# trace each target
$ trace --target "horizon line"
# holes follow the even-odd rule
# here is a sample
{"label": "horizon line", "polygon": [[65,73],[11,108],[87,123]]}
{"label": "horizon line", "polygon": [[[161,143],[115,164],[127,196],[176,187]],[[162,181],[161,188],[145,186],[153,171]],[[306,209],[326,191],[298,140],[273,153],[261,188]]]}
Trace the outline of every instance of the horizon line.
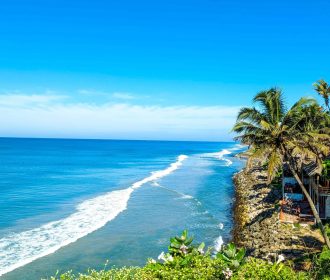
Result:
{"label": "horizon line", "polygon": [[220,141],[210,140],[175,140],[155,139],[132,139],[102,138],[82,138],[76,137],[78,138],[66,137],[29,137],[9,136],[0,136],[0,139],[18,139],[25,140],[23,139],[36,140],[82,140],[82,141],[86,140],[105,141],[130,141],[159,142],[195,142],[216,143],[235,143],[238,142],[233,140],[231,141],[224,141],[218,140]]}

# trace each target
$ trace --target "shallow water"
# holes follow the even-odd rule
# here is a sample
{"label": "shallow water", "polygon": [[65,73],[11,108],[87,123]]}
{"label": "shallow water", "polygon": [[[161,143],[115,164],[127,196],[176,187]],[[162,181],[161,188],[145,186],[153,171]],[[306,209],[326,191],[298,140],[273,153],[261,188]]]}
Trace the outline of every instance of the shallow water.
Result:
{"label": "shallow water", "polygon": [[231,212],[233,193],[232,175],[242,167],[242,162],[232,156],[244,148],[234,143],[139,141],[71,140],[46,139],[0,139],[0,156],[1,160],[0,181],[0,269],[1,279],[36,279],[56,274],[56,270],[65,271],[71,269],[82,272],[90,267],[102,268],[108,259],[111,265],[143,265],[148,257],[156,258],[162,250],[166,250],[169,237],[179,233],[186,228],[194,235],[197,241],[203,240],[210,246],[220,246],[223,239],[228,241],[232,224]]}

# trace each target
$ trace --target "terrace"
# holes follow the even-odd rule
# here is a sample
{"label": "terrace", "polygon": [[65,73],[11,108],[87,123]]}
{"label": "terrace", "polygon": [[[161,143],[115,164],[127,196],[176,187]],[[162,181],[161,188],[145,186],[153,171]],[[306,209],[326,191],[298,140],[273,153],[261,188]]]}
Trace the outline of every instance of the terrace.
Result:
{"label": "terrace", "polygon": [[[281,221],[292,222],[299,222],[304,221],[310,222],[314,221],[313,215],[306,198],[288,168],[284,168],[283,181],[282,179],[283,195],[281,217]],[[301,179],[313,200],[321,219],[326,219],[330,218],[330,181],[329,176],[321,175],[320,167],[313,163],[303,165],[303,171],[301,174]]]}
{"label": "terrace", "polygon": [[286,183],[284,187],[284,194],[283,199],[281,202],[281,213],[280,217],[281,221],[292,223],[297,223],[301,222],[313,224],[314,222],[314,218],[310,207],[308,202],[306,198],[302,192],[298,184]]}

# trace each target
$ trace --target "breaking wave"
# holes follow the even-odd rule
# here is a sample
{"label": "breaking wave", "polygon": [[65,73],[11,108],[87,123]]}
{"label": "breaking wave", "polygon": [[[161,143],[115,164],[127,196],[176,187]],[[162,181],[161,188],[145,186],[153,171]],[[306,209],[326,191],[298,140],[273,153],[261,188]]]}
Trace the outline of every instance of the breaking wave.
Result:
{"label": "breaking wave", "polygon": [[215,158],[220,160],[225,161],[225,165],[228,166],[232,165],[233,162],[224,156],[231,154],[232,152],[230,150],[224,149],[219,152],[212,153],[208,153],[201,155],[204,157],[208,157]]}
{"label": "breaking wave", "polygon": [[222,236],[219,236],[214,242],[214,249],[215,253],[220,252],[224,243],[223,240]]}
{"label": "breaking wave", "polygon": [[76,212],[66,218],[56,221],[48,223],[40,227],[30,230],[18,233],[8,235],[0,239],[0,276],[37,259],[53,253],[63,247],[101,228],[110,221],[116,218],[116,216],[126,209],[132,192],[147,183],[155,181],[170,174],[180,167],[188,156],[180,155],[177,159],[177,161],[173,163],[166,169],[153,172],[148,177],[136,182],[126,189],[113,191],[105,194],[85,201],[76,206]]}

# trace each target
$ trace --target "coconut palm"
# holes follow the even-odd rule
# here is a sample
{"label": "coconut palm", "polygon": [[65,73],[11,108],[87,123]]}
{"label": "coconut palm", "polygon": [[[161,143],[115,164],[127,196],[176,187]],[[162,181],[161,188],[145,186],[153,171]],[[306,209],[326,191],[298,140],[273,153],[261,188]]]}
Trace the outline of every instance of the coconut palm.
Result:
{"label": "coconut palm", "polygon": [[308,161],[314,160],[319,165],[321,165],[322,156],[329,153],[329,145],[324,141],[329,141],[330,135],[325,133],[315,125],[302,125],[308,121],[313,122],[310,116],[303,111],[307,111],[314,116],[311,107],[317,106],[315,99],[306,98],[302,98],[289,109],[286,109],[281,90],[272,87],[271,89],[258,93],[253,100],[257,107],[247,108],[249,107],[242,108],[239,113],[233,131],[239,134],[235,139],[250,146],[250,161],[257,158],[268,165],[268,181],[271,182],[279,170],[282,169],[284,164],[287,164],[289,168],[307,199],[314,216],[324,238],[326,244],[330,249],[330,243],[318,213],[312,199],[309,194],[299,176],[302,162],[308,159]]}
{"label": "coconut palm", "polygon": [[330,112],[330,106],[329,102],[330,94],[330,86],[327,82],[322,79],[312,85],[314,85],[315,92],[316,90],[320,96],[321,95],[324,98],[325,104],[329,112]]}
{"label": "coconut palm", "polygon": [[[322,107],[315,103],[315,104],[301,108],[300,112],[297,112],[300,114],[301,118],[296,128],[300,131],[309,132],[309,135],[311,135],[315,132],[321,132],[321,134],[325,134],[330,135],[330,115],[325,112]],[[320,139],[316,136],[313,140],[316,140],[330,147],[330,141],[328,137]]]}

